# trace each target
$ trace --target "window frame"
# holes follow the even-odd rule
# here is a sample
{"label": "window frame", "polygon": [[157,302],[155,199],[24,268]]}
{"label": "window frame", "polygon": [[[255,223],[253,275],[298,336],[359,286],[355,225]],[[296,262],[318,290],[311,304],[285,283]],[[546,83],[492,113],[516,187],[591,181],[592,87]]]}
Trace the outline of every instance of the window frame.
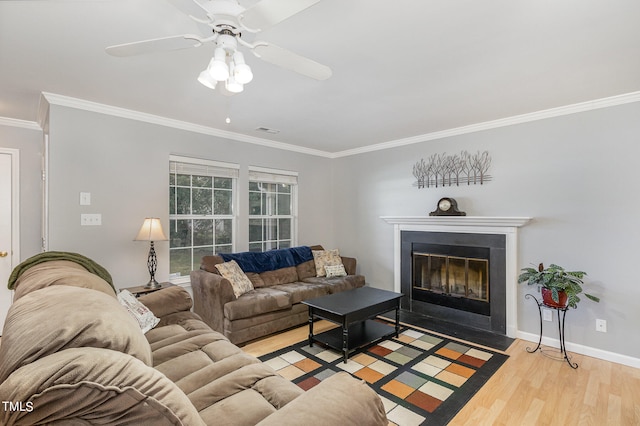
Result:
{"label": "window frame", "polygon": [[[285,170],[274,169],[255,166],[249,166],[247,202],[249,207],[248,216],[248,231],[247,238],[248,250],[252,252],[252,245],[260,243],[262,251],[280,247],[280,242],[285,240],[279,239],[277,234],[275,239],[265,239],[264,231],[268,224],[265,225],[265,220],[276,220],[276,224],[282,219],[289,219],[291,223],[289,243],[289,247],[295,247],[298,243],[298,192],[299,188],[298,179],[298,172]],[[256,192],[251,189],[252,183],[275,184],[285,184],[290,185],[290,211],[288,215],[270,214],[264,211],[257,215],[251,213],[251,194]],[[258,241],[251,240],[251,224],[253,220],[261,220],[261,239]],[[269,192],[266,195],[275,195],[276,199],[272,201],[277,207],[277,192]],[[264,245],[270,242],[276,242],[276,247],[268,248]]]}
{"label": "window frame", "polygon": [[[231,220],[231,251],[235,253],[237,246],[239,210],[238,205],[238,184],[240,167],[238,164],[174,155],[170,155],[169,168],[169,179],[171,175],[186,174],[192,176],[205,176],[227,178],[231,178],[231,214],[216,214],[212,210],[211,214],[194,214],[192,210],[189,214],[180,214],[169,211],[169,256],[170,270],[169,281],[175,284],[190,283],[190,275],[174,275],[177,273],[171,270],[171,255],[174,250],[189,248],[192,266],[191,270],[197,269],[199,265],[193,260],[193,250],[203,246],[194,245],[194,232],[190,234],[191,240],[189,246],[172,247],[171,237],[173,221],[182,220],[187,220],[191,221],[201,219],[214,220],[214,243],[215,241],[215,220]],[[189,182],[190,194],[190,209],[194,200],[191,192],[199,186],[193,186],[193,177]],[[215,199],[215,187],[212,181],[212,204]],[[168,188],[181,186],[176,180],[172,186],[171,181]],[[171,205],[171,191],[169,191],[169,208]],[[184,169],[184,173],[180,173],[180,168]],[[175,196],[177,201],[177,191]],[[215,253],[215,243],[213,245]]]}

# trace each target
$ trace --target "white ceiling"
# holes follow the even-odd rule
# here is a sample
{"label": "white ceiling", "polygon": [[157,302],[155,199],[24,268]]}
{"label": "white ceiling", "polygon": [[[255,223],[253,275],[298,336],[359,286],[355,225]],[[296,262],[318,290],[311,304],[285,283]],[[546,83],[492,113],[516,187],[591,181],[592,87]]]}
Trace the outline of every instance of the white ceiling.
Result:
{"label": "white ceiling", "polygon": [[[122,58],[106,55],[106,46],[159,37],[197,32],[196,24],[166,0],[0,0],[0,116],[35,122],[41,91],[151,114],[231,132],[334,153],[622,94],[640,91],[640,0],[325,0],[257,36],[331,67],[334,76],[320,82],[271,65],[249,54],[245,55],[256,76],[243,93],[228,98],[201,85],[195,79],[211,58],[212,45],[186,50]],[[281,130],[276,136],[257,131],[258,126]],[[257,0],[239,0],[245,8]]]}

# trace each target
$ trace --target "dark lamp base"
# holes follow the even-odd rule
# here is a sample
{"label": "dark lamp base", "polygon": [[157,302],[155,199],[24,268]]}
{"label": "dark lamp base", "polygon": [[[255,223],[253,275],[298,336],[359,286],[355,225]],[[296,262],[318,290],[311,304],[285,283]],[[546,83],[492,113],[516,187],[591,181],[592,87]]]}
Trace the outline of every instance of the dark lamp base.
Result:
{"label": "dark lamp base", "polygon": [[146,289],[155,289],[160,288],[163,286],[154,279],[156,278],[154,278],[148,282],[144,287]]}

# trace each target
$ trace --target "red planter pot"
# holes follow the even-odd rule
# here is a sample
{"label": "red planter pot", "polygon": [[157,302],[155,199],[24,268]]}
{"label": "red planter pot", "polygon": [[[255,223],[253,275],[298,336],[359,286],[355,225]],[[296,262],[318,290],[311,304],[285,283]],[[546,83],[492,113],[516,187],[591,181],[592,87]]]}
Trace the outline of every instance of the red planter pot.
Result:
{"label": "red planter pot", "polygon": [[568,297],[565,291],[559,291],[558,294],[559,302],[554,302],[552,295],[552,290],[542,287],[542,291],[543,303],[548,306],[552,307],[561,308],[565,308],[567,305],[567,301]]}

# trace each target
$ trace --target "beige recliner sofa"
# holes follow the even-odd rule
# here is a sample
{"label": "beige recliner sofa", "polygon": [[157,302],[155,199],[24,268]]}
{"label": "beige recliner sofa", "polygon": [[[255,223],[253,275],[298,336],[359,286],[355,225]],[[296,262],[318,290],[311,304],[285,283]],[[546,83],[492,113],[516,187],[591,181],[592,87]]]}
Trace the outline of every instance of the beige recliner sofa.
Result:
{"label": "beige recliner sofa", "polygon": [[191,296],[182,287],[171,287],[139,298],[161,321],[145,335],[136,321],[118,301],[113,286],[77,262],[61,258],[38,263],[32,262],[11,282],[16,291],[14,302],[7,315],[0,348],[0,425],[62,424],[67,425],[106,424],[133,425],[331,425],[387,425],[381,399],[363,382],[343,373],[336,374],[307,392],[280,376],[256,358],[245,353],[221,334],[212,330],[191,310]]}
{"label": "beige recliner sofa", "polygon": [[[266,252],[247,252],[224,255],[204,256],[199,270],[192,271],[190,275],[194,298],[194,310],[213,329],[222,333],[233,343],[239,344],[299,325],[308,321],[308,307],[302,301],[364,286],[366,277],[356,274],[356,258],[339,256],[347,275],[335,277],[317,276],[317,268],[311,252],[323,251],[322,245],[297,247]],[[225,258],[238,260],[240,266],[253,285],[254,289],[238,297],[234,293],[231,282],[220,274],[215,265],[225,262]],[[289,262],[280,262],[263,259],[270,254],[287,258]]]}

